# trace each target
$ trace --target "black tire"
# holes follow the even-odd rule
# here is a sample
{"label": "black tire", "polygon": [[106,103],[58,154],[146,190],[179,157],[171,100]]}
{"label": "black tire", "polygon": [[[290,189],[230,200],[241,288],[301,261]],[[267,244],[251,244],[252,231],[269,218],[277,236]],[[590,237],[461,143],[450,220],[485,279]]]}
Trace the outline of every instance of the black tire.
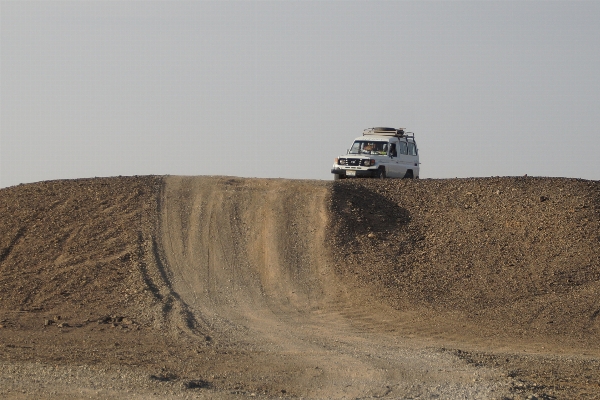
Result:
{"label": "black tire", "polygon": [[386,172],[384,168],[379,168],[377,171],[377,173],[376,178],[381,179],[385,179],[386,177]]}
{"label": "black tire", "polygon": [[407,170],[407,171],[404,177],[406,179],[412,179],[414,178],[413,173],[413,171],[411,170]]}

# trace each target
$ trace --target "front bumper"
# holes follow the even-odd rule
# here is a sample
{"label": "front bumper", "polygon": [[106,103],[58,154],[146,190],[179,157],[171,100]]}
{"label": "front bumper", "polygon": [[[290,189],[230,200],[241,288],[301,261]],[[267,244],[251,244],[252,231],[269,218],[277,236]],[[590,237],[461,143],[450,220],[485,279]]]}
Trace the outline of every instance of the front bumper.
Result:
{"label": "front bumper", "polygon": [[354,177],[354,176],[348,176],[347,172],[350,171],[355,172],[355,178],[356,177],[376,177],[377,175],[378,170],[376,169],[346,169],[335,168],[331,169],[331,174],[337,174],[341,176],[348,177]]}

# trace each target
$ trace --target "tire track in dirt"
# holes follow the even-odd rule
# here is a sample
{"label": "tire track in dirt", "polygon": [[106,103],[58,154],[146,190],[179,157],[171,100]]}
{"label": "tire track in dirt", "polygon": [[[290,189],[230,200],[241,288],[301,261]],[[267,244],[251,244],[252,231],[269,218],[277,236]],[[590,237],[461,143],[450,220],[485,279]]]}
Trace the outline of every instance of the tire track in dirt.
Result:
{"label": "tire track in dirt", "polygon": [[402,315],[389,307],[368,302],[369,296],[359,289],[342,284],[334,272],[328,237],[328,206],[329,186],[326,182],[206,177],[172,177],[166,177],[161,216],[162,243],[174,290],[187,305],[197,320],[202,321],[217,345],[232,345],[236,350],[285,359],[285,384],[295,394],[312,398],[348,398],[366,396],[404,397],[408,396],[489,397],[502,391],[505,386],[500,376],[488,369],[468,367],[456,357],[404,341],[385,331],[393,332],[395,323]]}

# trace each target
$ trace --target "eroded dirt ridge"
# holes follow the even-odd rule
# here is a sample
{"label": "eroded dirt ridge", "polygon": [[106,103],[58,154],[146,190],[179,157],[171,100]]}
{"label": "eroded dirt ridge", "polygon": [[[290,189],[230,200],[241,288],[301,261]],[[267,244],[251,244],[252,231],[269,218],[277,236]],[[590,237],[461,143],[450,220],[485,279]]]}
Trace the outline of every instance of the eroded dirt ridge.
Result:
{"label": "eroded dirt ridge", "polygon": [[[501,178],[401,181],[357,180],[330,182],[175,176],[118,178],[44,182],[0,190],[2,234],[0,238],[0,356],[7,372],[0,379],[2,396],[36,395],[63,397],[119,397],[125,387],[138,396],[236,397],[241,396],[335,398],[379,397],[398,398],[599,398],[600,310],[600,187],[598,181],[540,178]],[[76,366],[80,380],[48,374],[48,365]],[[27,384],[35,374],[48,377],[55,390]],[[107,386],[93,380],[94,374],[122,380]]]}

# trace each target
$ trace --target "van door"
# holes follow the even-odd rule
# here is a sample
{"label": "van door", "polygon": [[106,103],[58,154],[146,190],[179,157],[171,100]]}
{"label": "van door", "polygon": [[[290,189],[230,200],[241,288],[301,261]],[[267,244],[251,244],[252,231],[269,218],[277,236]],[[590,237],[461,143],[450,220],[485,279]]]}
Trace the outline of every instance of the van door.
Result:
{"label": "van door", "polygon": [[408,155],[408,144],[404,139],[399,142],[398,160],[399,168],[399,174],[401,178],[405,176],[407,170],[411,168],[412,162],[413,157]]}
{"label": "van door", "polygon": [[401,170],[399,162],[398,151],[398,140],[390,140],[388,148],[388,158],[386,162],[386,172],[388,177],[393,178],[397,178],[401,177]]}
{"label": "van door", "polygon": [[419,175],[419,166],[418,151],[414,142],[408,142],[408,155],[410,158],[410,165],[406,167],[413,170],[413,177],[418,177]]}

